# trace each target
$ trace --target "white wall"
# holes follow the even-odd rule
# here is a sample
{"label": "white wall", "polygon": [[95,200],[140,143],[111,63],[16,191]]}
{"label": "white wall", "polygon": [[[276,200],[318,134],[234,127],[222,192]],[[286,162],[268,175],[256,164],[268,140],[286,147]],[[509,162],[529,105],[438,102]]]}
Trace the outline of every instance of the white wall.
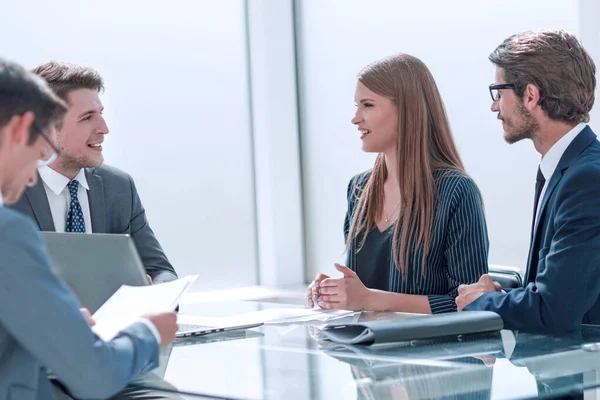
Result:
{"label": "white wall", "polygon": [[[127,170],[135,178],[153,228],[180,274],[201,273],[201,285],[208,287],[248,285],[258,282],[256,217],[261,227],[260,246],[264,263],[268,264],[259,281],[276,283],[296,281],[300,245],[289,245],[302,229],[294,197],[297,193],[293,149],[295,130],[293,90],[285,80],[294,79],[293,55],[281,50],[293,45],[284,24],[291,24],[286,7],[275,0],[249,0],[251,39],[247,49],[244,0],[178,0],[168,3],[156,0],[53,1],[25,0],[3,4],[0,34],[4,38],[2,56],[32,67],[51,58],[93,66],[105,77],[107,89],[103,96],[110,133],[105,148],[107,162]],[[500,125],[491,112],[487,86],[493,79],[494,69],[486,57],[509,34],[532,28],[565,28],[578,34],[598,62],[600,56],[599,7],[596,0],[454,0],[405,1],[296,0],[301,139],[307,278],[311,279],[317,271],[330,271],[343,252],[342,222],[346,206],[345,191],[348,178],[372,165],[373,156],[361,152],[357,131],[349,122],[354,111],[353,94],[356,73],[367,63],[395,52],[406,52],[422,58],[431,69],[443,94],[460,152],[469,171],[483,192],[491,242],[490,262],[524,267],[528,245],[534,178],[538,157],[529,141],[510,146],[503,142]],[[248,49],[252,58],[255,144],[252,140],[248,82]],[[255,216],[254,169],[256,168],[261,215]],[[293,236],[284,241],[277,233],[290,230],[287,216],[293,215]],[[268,215],[272,202],[290,198],[290,202]],[[280,260],[293,257],[291,264]],[[293,178],[281,180],[284,173]]]}
{"label": "white wall", "polygon": [[131,173],[135,179],[152,227],[180,275],[200,273],[199,286],[211,287],[255,284],[257,277],[255,217],[251,147],[244,2],[239,0],[202,1],[192,0],[154,1],[144,0],[108,0],[96,1],[62,0],[52,1],[20,0],[2,3],[0,34],[2,38],[2,56],[32,67],[51,59],[73,62],[93,67],[105,78],[106,91],[102,98],[105,104],[105,115],[111,132],[105,142],[106,161]]}
{"label": "white wall", "polygon": [[[578,0],[579,26],[579,36],[584,46],[596,63],[597,72],[596,76],[598,81],[600,75],[597,70],[600,70],[600,25],[597,23],[600,18],[600,2],[597,0]],[[600,123],[596,122],[600,117],[600,106],[597,105],[600,101],[600,90],[597,83],[596,94],[596,105],[591,113],[591,122],[593,126],[600,127]]]}
{"label": "white wall", "polygon": [[487,86],[494,81],[494,68],[487,58],[490,52],[511,34],[530,29],[543,28],[566,29],[578,34],[578,4],[576,0],[455,0],[389,1],[327,0],[303,0],[298,2],[301,116],[307,260],[307,279],[311,280],[318,271],[334,272],[332,264],[340,259],[343,248],[342,224],[346,208],[346,185],[353,175],[371,167],[374,156],[362,153],[358,131],[349,123],[354,111],[353,98],[356,74],[371,61],[398,52],[405,52],[421,58],[432,71],[444,99],[459,150],[468,171],[478,185],[483,194],[491,246],[489,259],[491,263],[512,265],[524,268],[528,251],[535,176],[539,157],[529,140],[510,146],[504,142],[501,126],[489,109],[491,102]]}

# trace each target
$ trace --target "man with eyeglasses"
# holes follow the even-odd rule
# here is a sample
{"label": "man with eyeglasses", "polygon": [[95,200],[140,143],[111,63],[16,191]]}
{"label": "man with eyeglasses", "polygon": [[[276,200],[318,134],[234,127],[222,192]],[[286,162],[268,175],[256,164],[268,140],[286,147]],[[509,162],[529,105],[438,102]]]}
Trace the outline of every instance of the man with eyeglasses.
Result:
{"label": "man with eyeglasses", "polygon": [[[56,126],[61,123],[67,109],[66,104],[55,95],[44,81],[17,64],[0,59],[0,272],[0,399],[61,399],[70,396],[77,398],[107,398],[122,389],[137,376],[157,366],[159,349],[173,341],[177,330],[176,314],[172,312],[150,315],[139,320],[118,334],[112,341],[104,342],[92,332],[75,296],[53,271],[38,230],[30,219],[4,206],[18,201],[27,185],[35,185],[38,178],[37,166],[51,163],[57,150],[52,144]],[[49,370],[58,379],[52,382],[46,375]]]}
{"label": "man with eyeglasses", "polygon": [[591,128],[587,124],[594,99],[596,83],[594,62],[576,38],[568,32],[546,30],[526,32],[509,37],[489,56],[496,69],[495,83],[489,87],[493,102],[491,108],[502,122],[505,140],[510,144],[529,138],[542,157],[537,173],[530,248],[525,275],[524,287],[505,291],[487,275],[483,275],[477,284],[460,286],[456,302],[459,310],[491,310],[501,316],[507,329],[536,332],[561,333],[576,330],[583,324],[600,324],[600,144]]}
{"label": "man with eyeglasses", "polygon": [[56,143],[61,152],[56,160],[39,169],[40,180],[38,184],[27,189],[22,199],[12,207],[32,218],[42,231],[91,233],[130,234],[145,268],[150,283],[168,282],[178,278],[148,223],[144,209],[132,178],[127,174],[115,168],[103,164],[103,141],[109,131],[103,116],[103,106],[98,94],[104,89],[102,77],[91,68],[60,62],[47,62],[33,71],[47,81],[53,91],[68,104],[69,108],[63,122],[57,128]]}

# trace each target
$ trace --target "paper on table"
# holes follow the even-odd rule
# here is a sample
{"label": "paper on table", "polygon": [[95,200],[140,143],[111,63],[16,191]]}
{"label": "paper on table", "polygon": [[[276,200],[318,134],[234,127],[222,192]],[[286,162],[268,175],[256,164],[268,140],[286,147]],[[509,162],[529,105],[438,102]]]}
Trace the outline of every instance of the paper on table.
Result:
{"label": "paper on table", "polygon": [[196,274],[165,283],[147,286],[132,286],[122,285],[93,315],[96,324],[92,329],[99,337],[106,341],[115,337],[117,333],[128,326],[142,316],[149,314],[173,311],[177,305],[181,296],[183,295],[196,279]]}
{"label": "paper on table", "polygon": [[272,309],[266,309],[254,313],[264,319],[265,324],[289,323],[294,322],[301,322],[316,321],[325,322],[354,314],[354,311],[342,310],[324,310],[316,309],[294,308],[276,308]]}
{"label": "paper on table", "polygon": [[203,325],[204,326],[235,326],[256,323],[272,324],[291,323],[315,321],[324,322],[354,314],[354,311],[340,310],[319,310],[300,308],[273,308],[259,311],[218,318],[212,317],[205,317],[186,315],[178,315],[178,323]]}

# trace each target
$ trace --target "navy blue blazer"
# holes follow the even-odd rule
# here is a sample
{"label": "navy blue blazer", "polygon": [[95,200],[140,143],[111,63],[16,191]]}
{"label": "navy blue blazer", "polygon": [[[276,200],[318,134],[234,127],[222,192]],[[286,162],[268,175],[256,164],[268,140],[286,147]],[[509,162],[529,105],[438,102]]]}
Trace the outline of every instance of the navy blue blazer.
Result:
{"label": "navy blue blazer", "polygon": [[579,329],[582,324],[600,324],[600,143],[591,129],[587,126],[573,141],[566,150],[549,182],[538,213],[538,222],[532,238],[523,288],[514,289],[506,293],[486,293],[465,308],[465,310],[489,310],[498,313],[504,321],[506,329],[535,332],[562,333]]}

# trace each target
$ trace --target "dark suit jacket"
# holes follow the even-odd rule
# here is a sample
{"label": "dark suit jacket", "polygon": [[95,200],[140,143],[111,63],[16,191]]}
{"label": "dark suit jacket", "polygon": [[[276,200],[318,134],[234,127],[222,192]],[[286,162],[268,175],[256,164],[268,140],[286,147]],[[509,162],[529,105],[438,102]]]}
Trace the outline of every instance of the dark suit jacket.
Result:
{"label": "dark suit jacket", "polygon": [[[104,165],[100,167],[85,170],[86,178],[90,187],[88,194],[93,233],[128,234],[132,237],[147,273],[152,279],[155,284],[175,280],[177,276],[149,225],[142,204],[131,176],[113,167]],[[38,179],[37,185],[27,189],[19,202],[10,207],[34,219],[41,231],[54,231],[55,229],[48,201],[42,181]]]}
{"label": "dark suit jacket", "polygon": [[506,329],[536,332],[561,333],[579,329],[582,324],[600,324],[600,145],[591,129],[587,126],[567,148],[550,180],[538,213],[538,223],[533,235],[525,277],[524,288],[514,289],[506,293],[486,293],[465,308],[465,310],[488,310],[496,312],[503,318]]}

